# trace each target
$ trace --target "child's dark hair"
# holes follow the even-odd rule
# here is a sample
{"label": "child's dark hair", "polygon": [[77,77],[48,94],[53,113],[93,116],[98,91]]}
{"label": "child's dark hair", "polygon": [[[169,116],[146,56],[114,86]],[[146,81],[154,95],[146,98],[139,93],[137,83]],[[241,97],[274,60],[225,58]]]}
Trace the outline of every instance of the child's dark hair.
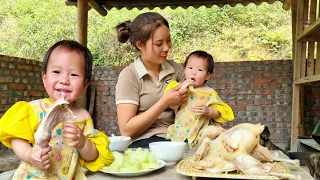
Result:
{"label": "child's dark hair", "polygon": [[164,25],[169,28],[169,25],[167,21],[164,17],[159,14],[155,12],[147,12],[139,15],[133,20],[133,22],[129,21],[126,21],[116,26],[115,29],[117,30],[118,40],[119,42],[124,43],[129,39],[131,44],[138,50],[139,50],[136,45],[136,42],[140,40],[141,44],[145,45],[146,41],[151,37],[157,28],[163,25]]}
{"label": "child's dark hair", "polygon": [[[190,57],[193,56],[198,57],[204,60],[207,60],[207,70],[208,74],[212,74],[214,69],[214,60],[212,56],[208,53],[204,51],[198,50],[196,51],[195,51],[189,54],[186,59],[184,63],[184,67],[186,67],[187,64]],[[206,81],[205,82],[206,84]]]}
{"label": "child's dark hair", "polygon": [[59,47],[60,48],[69,51],[74,51],[82,55],[85,61],[85,79],[88,83],[89,82],[91,81],[92,67],[93,61],[93,57],[89,49],[86,47],[75,41],[71,40],[62,40],[52,45],[46,53],[43,60],[43,65],[42,70],[45,74],[47,70],[47,66],[49,62],[50,56],[55,49]]}

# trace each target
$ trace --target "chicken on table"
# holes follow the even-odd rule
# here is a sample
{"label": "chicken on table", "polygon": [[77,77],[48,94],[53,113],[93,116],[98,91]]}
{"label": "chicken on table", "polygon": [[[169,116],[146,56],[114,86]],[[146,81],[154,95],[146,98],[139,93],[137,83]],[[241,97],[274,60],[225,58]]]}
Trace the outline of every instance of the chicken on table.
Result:
{"label": "chicken on table", "polygon": [[247,175],[269,175],[292,179],[300,179],[302,177],[283,172],[276,172],[272,170],[272,163],[262,163],[264,162],[283,161],[299,167],[299,160],[282,159],[275,153],[272,154],[267,148],[262,146],[259,144],[260,136],[266,126],[259,124],[242,123],[231,128],[221,133],[217,138],[212,141],[209,138],[205,137],[193,158],[193,167],[197,169],[202,169],[212,173],[227,173],[233,171],[240,171]]}

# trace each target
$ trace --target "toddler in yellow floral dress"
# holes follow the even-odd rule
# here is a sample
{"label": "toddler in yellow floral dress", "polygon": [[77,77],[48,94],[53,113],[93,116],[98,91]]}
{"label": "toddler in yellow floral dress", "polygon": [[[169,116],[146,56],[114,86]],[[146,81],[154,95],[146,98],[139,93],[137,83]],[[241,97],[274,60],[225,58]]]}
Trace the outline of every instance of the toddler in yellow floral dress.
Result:
{"label": "toddler in yellow floral dress", "polygon": [[[81,168],[81,166],[91,171],[97,171],[110,164],[114,161],[114,157],[108,146],[110,142],[108,137],[103,133],[93,128],[93,121],[88,112],[84,109],[76,105],[75,102],[85,90],[88,86],[91,80],[92,63],[93,59],[91,52],[85,47],[75,41],[64,40],[56,43],[48,50],[44,58],[43,63],[42,78],[44,86],[49,98],[40,99],[29,102],[20,101],[14,104],[4,115],[0,121],[0,141],[9,148],[12,148],[16,155],[21,159],[21,163],[13,175],[13,179],[60,179],[80,180],[87,179]],[[41,150],[40,160],[36,160],[32,155],[34,151],[35,140],[34,135],[39,125],[54,102],[63,97],[69,102],[68,107],[77,118],[74,122],[68,122],[60,123],[55,127],[51,133],[51,138],[48,145]]]}
{"label": "toddler in yellow floral dress", "polygon": [[[182,84],[180,88],[186,88],[191,87],[188,93],[188,98],[186,102],[180,106],[176,114],[175,123],[169,126],[168,129],[167,139],[171,139],[171,141],[177,141],[182,142],[187,141],[188,145],[188,148],[192,149],[197,147],[200,135],[204,129],[215,122],[220,123],[231,121],[235,118],[231,107],[222,101],[215,90],[209,87],[205,84],[213,72],[214,65],[213,58],[211,55],[203,51],[193,51],[186,59],[184,66],[185,68],[184,72],[186,79]],[[165,92],[179,84],[175,81],[170,81],[165,91]]]}

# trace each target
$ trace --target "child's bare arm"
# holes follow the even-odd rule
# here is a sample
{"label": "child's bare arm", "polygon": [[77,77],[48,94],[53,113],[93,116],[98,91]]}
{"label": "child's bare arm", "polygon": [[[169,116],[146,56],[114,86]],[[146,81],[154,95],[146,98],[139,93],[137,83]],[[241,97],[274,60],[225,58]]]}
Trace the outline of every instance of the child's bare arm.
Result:
{"label": "child's bare arm", "polygon": [[41,151],[41,155],[40,157],[41,161],[38,161],[32,158],[33,150],[31,146],[26,140],[16,138],[18,139],[12,139],[11,142],[12,148],[15,153],[18,157],[18,158],[27,163],[30,164],[34,165],[37,169],[42,170],[44,170],[49,169],[50,165],[49,153],[52,149],[52,147],[48,146],[42,149]]}
{"label": "child's bare arm", "polygon": [[81,156],[84,160],[89,161],[95,160],[98,156],[98,154],[99,154],[97,149],[94,143],[91,141],[86,137],[85,138],[86,140],[84,145],[83,147],[78,149],[79,152]]}
{"label": "child's bare arm", "polygon": [[68,138],[72,140],[69,144],[68,142],[68,146],[72,147],[77,148],[79,152],[81,157],[86,161],[91,161],[97,158],[98,156],[98,151],[94,143],[89,140],[83,133],[82,131],[76,124],[72,123],[64,123],[64,131],[63,129],[64,137],[67,138]]}
{"label": "child's bare arm", "polygon": [[215,119],[221,116],[220,112],[215,108],[211,107],[207,107],[209,108],[208,115],[210,117],[213,119]]}
{"label": "child's bare arm", "polygon": [[192,108],[192,112],[196,113],[198,115],[206,115],[212,118],[213,119],[215,119],[221,116],[220,112],[215,108],[206,106],[205,104],[197,104]]}

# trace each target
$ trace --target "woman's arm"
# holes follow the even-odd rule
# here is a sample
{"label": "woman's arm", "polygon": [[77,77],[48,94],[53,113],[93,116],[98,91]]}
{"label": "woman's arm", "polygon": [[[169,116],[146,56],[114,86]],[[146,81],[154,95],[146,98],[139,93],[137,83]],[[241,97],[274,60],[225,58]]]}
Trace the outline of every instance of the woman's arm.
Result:
{"label": "woman's arm", "polygon": [[117,113],[119,126],[121,134],[126,136],[135,137],[141,134],[147,130],[156,120],[164,110],[171,106],[179,106],[187,100],[187,95],[188,89],[182,90],[179,91],[180,85],[173,88],[162,96],[160,100],[143,113],[137,115],[138,111],[138,106],[133,104],[117,104]]}

